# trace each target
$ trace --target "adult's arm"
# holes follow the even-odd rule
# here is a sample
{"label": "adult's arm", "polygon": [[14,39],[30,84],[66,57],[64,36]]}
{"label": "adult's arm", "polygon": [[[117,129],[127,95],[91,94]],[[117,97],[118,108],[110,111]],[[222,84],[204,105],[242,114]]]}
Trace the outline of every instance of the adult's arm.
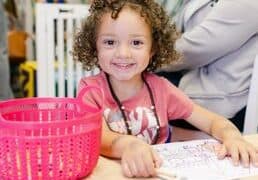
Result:
{"label": "adult's arm", "polygon": [[186,69],[192,69],[206,65],[222,57],[231,52],[235,51],[239,48],[253,36],[257,33],[258,29],[258,1],[236,0],[220,0],[208,15],[204,18],[202,22],[194,27],[191,31],[184,32],[180,39],[176,43],[176,49],[182,53],[183,55],[182,61],[179,63],[173,64],[169,67],[169,71],[176,71]]}

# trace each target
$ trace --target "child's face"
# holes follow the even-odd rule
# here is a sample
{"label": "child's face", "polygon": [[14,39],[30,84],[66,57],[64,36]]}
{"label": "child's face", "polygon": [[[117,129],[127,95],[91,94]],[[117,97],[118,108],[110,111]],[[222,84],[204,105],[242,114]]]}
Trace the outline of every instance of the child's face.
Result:
{"label": "child's face", "polygon": [[131,9],[127,7],[124,7],[119,14],[117,19],[112,19],[110,13],[104,14],[101,20],[100,26],[98,27],[97,38],[97,48],[99,64],[102,70],[106,72],[110,75],[110,78],[114,78],[117,80],[131,80],[138,79],[143,71],[145,70],[149,63],[149,61],[152,55],[152,43],[151,30],[149,26],[145,21],[144,17],[141,17],[138,12]]}

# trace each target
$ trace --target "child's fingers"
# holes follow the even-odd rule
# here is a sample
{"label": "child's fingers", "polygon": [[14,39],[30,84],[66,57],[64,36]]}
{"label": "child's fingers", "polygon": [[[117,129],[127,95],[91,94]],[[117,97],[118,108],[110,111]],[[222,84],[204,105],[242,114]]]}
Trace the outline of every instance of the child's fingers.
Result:
{"label": "child's fingers", "polygon": [[256,152],[256,148],[254,151],[253,148],[249,148],[248,150],[248,152],[249,150],[250,160],[254,166],[258,167],[258,153]]}
{"label": "child's fingers", "polygon": [[146,154],[146,156],[142,156],[143,158],[144,166],[146,171],[148,175],[149,176],[145,176],[143,177],[156,176],[156,171],[153,157],[151,153],[147,153],[149,154]]}
{"label": "child's fingers", "polygon": [[133,177],[133,175],[129,167],[127,162],[122,161],[121,163],[122,165],[122,171],[125,176],[129,177]]}
{"label": "child's fingers", "polygon": [[249,152],[248,152],[246,147],[239,147],[239,154],[241,158],[241,161],[244,167],[249,167],[250,161],[249,156]]}
{"label": "child's fingers", "polygon": [[215,146],[215,150],[217,154],[219,160],[220,159],[224,159],[227,154],[227,150],[225,146],[226,145],[218,145],[220,146]]}
{"label": "child's fingers", "polygon": [[162,160],[158,154],[155,150],[152,150],[152,155],[154,160],[155,168],[159,168],[161,166],[162,162]]}
{"label": "child's fingers", "polygon": [[216,144],[213,146],[216,154],[218,154],[221,149],[223,145],[224,144],[217,143],[219,144]]}
{"label": "child's fingers", "polygon": [[230,146],[229,153],[231,156],[233,164],[236,166],[239,164],[239,151],[237,147],[238,146],[232,146],[231,148]]}
{"label": "child's fingers", "polygon": [[138,167],[135,161],[131,160],[128,164],[128,166],[130,170],[133,175],[134,176],[138,177],[139,176]]}
{"label": "child's fingers", "polygon": [[153,158],[151,152],[151,151],[147,152],[146,152],[139,157],[140,158],[135,158],[134,160],[130,160],[130,163],[129,161],[128,166],[134,177],[145,177],[154,176],[156,173],[155,166],[154,168]]}
{"label": "child's fingers", "polygon": [[144,153],[146,154],[142,154],[140,158],[135,159],[137,171],[136,177],[149,177],[150,175],[148,168],[149,165],[149,167],[154,166],[152,162],[151,155],[150,153]]}

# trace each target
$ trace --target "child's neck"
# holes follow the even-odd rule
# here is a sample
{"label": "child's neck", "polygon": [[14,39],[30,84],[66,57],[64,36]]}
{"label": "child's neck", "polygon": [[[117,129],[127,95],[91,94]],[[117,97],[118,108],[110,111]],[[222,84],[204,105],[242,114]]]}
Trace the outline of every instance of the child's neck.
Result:
{"label": "child's neck", "polygon": [[137,94],[142,88],[144,83],[140,76],[139,75],[139,80],[138,78],[133,80],[125,81],[114,80],[113,78],[109,77],[110,78],[110,82],[113,89],[116,95],[119,99],[121,101],[125,100]]}

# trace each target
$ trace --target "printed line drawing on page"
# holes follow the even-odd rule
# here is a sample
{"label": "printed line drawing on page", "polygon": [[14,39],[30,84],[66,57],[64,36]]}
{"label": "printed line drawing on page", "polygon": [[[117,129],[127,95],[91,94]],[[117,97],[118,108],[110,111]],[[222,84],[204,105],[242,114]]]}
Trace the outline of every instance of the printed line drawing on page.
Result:
{"label": "printed line drawing on page", "polygon": [[181,142],[169,143],[165,144],[153,145],[153,147],[159,154],[163,160],[163,163],[161,169],[174,173],[181,177],[183,177],[188,180],[222,180],[231,179],[250,176],[258,175],[258,168],[251,165],[247,169],[240,165],[238,166],[234,166],[231,161],[231,157],[227,157],[222,160],[218,160],[214,149],[216,145],[219,145],[219,142],[213,139],[207,139],[205,140],[197,140]]}

